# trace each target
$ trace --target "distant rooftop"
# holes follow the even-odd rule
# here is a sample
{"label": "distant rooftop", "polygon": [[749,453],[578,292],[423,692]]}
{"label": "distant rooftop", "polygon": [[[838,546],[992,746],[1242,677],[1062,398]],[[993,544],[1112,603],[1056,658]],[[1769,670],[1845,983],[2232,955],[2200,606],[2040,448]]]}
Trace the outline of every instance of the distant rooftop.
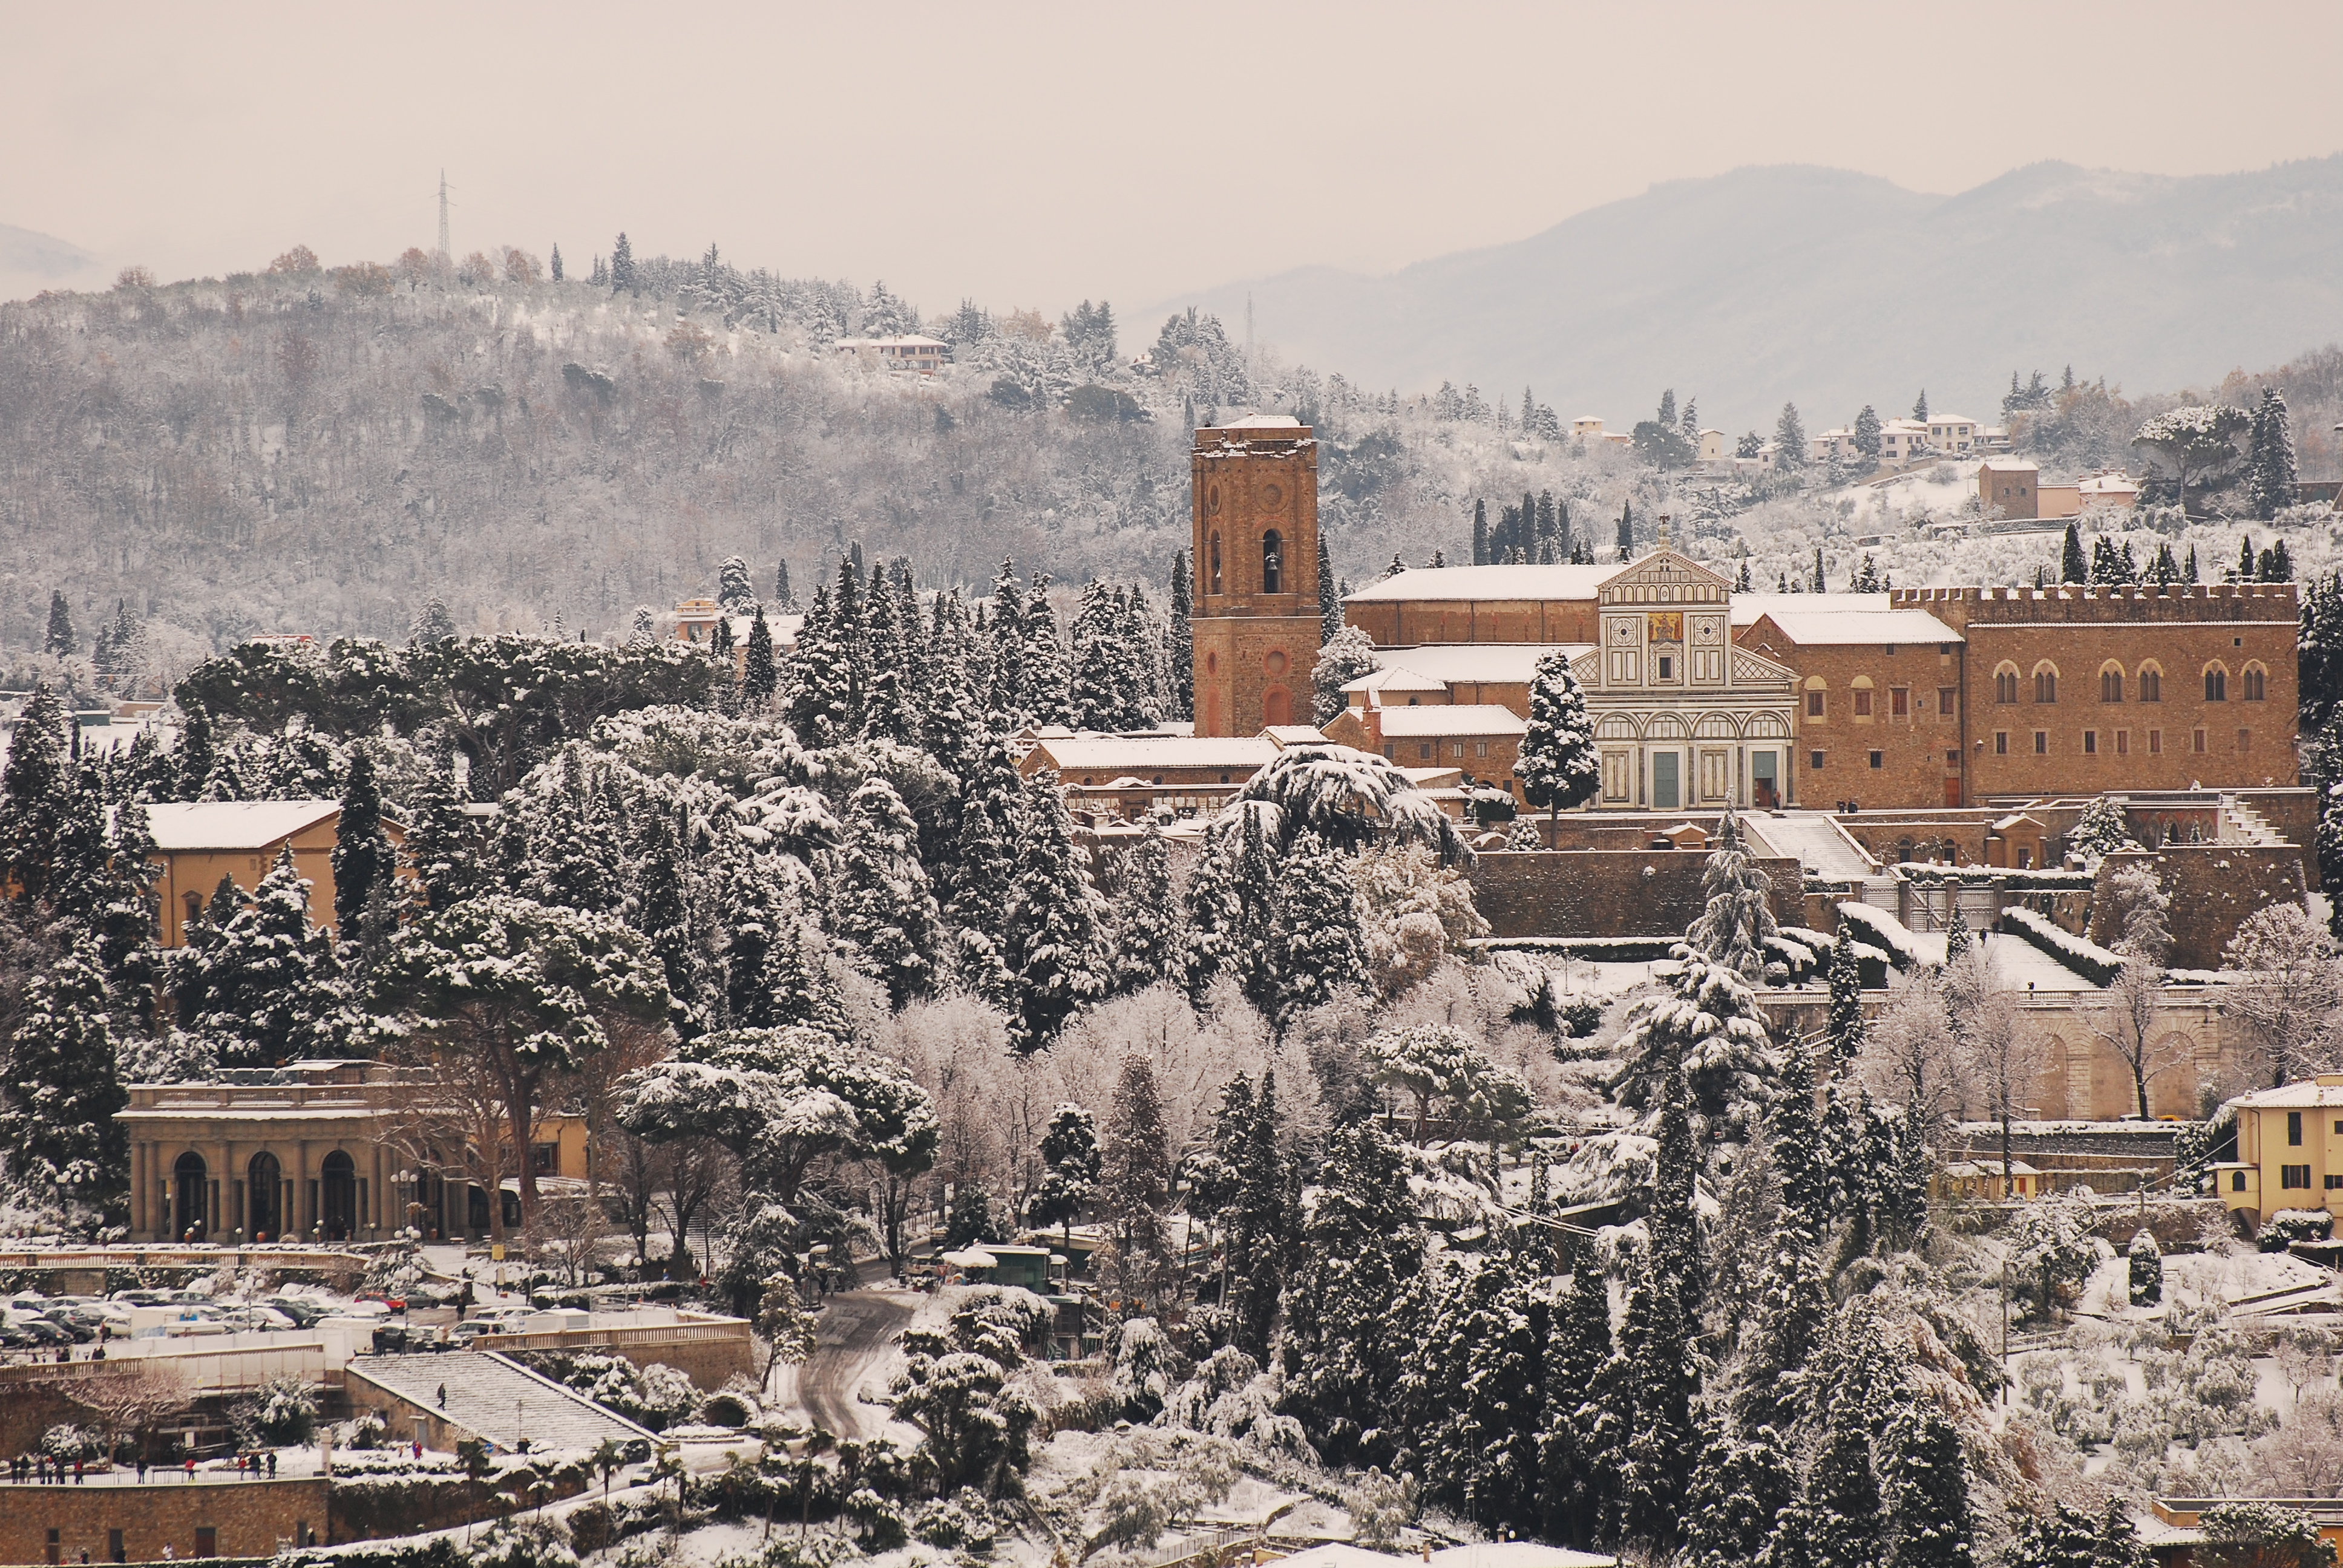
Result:
{"label": "distant rooftop", "polygon": [[1619,563],[1593,566],[1542,565],[1511,565],[1411,568],[1353,591],[1344,598],[1346,603],[1373,603],[1413,600],[1587,600],[1596,599],[1601,584],[1627,568]]}
{"label": "distant rooftop", "polygon": [[1382,732],[1387,739],[1466,736],[1517,736],[1525,732],[1526,721],[1508,709],[1497,704],[1439,704],[1380,709]]}
{"label": "distant rooftop", "polygon": [[340,812],[338,799],[149,804],[147,808],[149,829],[158,849],[168,851],[207,849],[258,849],[267,848]]}
{"label": "distant rooftop", "polygon": [[1214,427],[1225,429],[1273,428],[1301,428],[1301,421],[1292,416],[1255,413]]}

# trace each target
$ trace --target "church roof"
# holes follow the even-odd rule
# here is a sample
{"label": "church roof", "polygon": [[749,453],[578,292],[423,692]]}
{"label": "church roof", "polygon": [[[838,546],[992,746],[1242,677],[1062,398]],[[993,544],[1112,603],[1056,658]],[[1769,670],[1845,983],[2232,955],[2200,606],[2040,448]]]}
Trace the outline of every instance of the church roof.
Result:
{"label": "church roof", "polygon": [[1041,739],[1035,748],[1061,773],[1131,774],[1144,775],[1162,769],[1226,769],[1249,774],[1273,760],[1279,747],[1266,735],[1234,737],[1082,735]]}
{"label": "church roof", "polygon": [[1381,731],[1385,738],[1521,735],[1525,732],[1526,721],[1508,709],[1497,704],[1439,704],[1381,709]]}
{"label": "church roof", "polygon": [[[1547,653],[1559,651],[1574,659],[1593,644],[1493,643],[1423,644],[1374,651],[1381,669],[1343,689],[1423,690],[1453,683],[1527,684],[1533,678],[1537,661]],[[1420,684],[1407,682],[1409,676],[1419,678]]]}
{"label": "church roof", "polygon": [[1890,644],[1959,643],[1965,640],[1961,633],[1921,609],[1894,608],[1887,594],[1737,594],[1731,608],[1735,627],[1752,626],[1760,618],[1770,619],[1792,642],[1805,647]]}

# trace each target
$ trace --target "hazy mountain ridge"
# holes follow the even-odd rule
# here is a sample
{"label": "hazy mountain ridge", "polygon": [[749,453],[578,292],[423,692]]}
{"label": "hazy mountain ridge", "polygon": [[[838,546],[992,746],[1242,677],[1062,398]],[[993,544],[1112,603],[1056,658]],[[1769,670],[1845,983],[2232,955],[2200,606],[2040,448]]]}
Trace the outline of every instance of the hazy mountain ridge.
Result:
{"label": "hazy mountain ridge", "polygon": [[2238,174],[2180,178],[2033,164],[1954,196],[1915,194],[1876,176],[1803,166],[1748,167],[1710,179],[1676,181],[1579,215],[1518,242],[1437,257],[1380,277],[1318,266],[1200,291],[1192,301],[1237,320],[1252,295],[1260,337],[1290,357],[1407,391],[1470,378],[1493,400],[1528,385],[1562,413],[1597,412],[1619,425],[1642,416],[1664,385],[1700,397],[1710,419],[1736,430],[1769,424],[1783,400],[1797,401],[1813,428],[1842,420],[1866,401],[1896,413],[1925,384],[1935,405],[1991,418],[2010,370],[2065,367],[2141,389],[2209,384],[2233,366],[2274,363],[2343,333],[2343,275],[2331,263],[2343,241],[2343,155]]}

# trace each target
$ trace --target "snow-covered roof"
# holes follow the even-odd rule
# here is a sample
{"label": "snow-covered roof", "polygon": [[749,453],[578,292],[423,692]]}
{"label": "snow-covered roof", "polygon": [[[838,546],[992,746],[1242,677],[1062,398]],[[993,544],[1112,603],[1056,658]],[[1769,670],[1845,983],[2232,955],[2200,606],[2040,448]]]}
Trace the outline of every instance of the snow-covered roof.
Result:
{"label": "snow-covered roof", "polygon": [[2318,1079],[2289,1083],[2274,1089],[2259,1091],[2237,1097],[2227,1103],[2244,1109],[2267,1110],[2296,1110],[2343,1106],[2343,1075],[2323,1075]]}
{"label": "snow-covered roof", "polygon": [[1625,568],[1615,563],[1597,566],[1513,565],[1411,568],[1356,590],[1346,597],[1345,604],[1417,600],[1594,600],[1602,584]]}
{"label": "snow-covered roof", "polygon": [[1315,725],[1298,724],[1265,727],[1262,732],[1280,750],[1291,746],[1311,744],[1326,744],[1327,737]]}
{"label": "snow-covered roof", "polygon": [[1222,769],[1249,773],[1267,765],[1277,755],[1277,744],[1265,736],[1225,737],[1079,735],[1045,738],[1035,747],[1055,763],[1060,773],[1144,774],[1165,769]]}
{"label": "snow-covered roof", "polygon": [[2085,494],[2139,493],[2140,486],[2127,475],[2115,473],[2098,475],[2080,481],[2078,487]]}
{"label": "snow-covered roof", "polygon": [[1300,428],[1301,421],[1296,417],[1285,415],[1254,414],[1229,422],[1216,428],[1234,429]]}
{"label": "snow-covered roof", "polygon": [[[1885,595],[1764,595],[1778,603],[1761,612],[1795,643],[1805,647],[1842,645],[1960,643],[1964,636],[1923,610],[1889,608]],[[1832,604],[1834,598],[1877,601],[1874,604]],[[1734,617],[1735,624],[1755,624],[1741,622],[1741,607],[1736,599]]]}
{"label": "snow-covered roof", "polygon": [[256,849],[268,848],[339,812],[340,801],[328,799],[151,804],[147,807],[149,829],[158,849],[168,851],[208,849]]}
{"label": "snow-covered roof", "polygon": [[[1523,1541],[1466,1543],[1433,1552],[1426,1560],[1434,1568],[1614,1568],[1618,1560],[1614,1557]],[[1384,1559],[1385,1568],[1389,1568],[1390,1559]]]}
{"label": "snow-covered roof", "polygon": [[2030,460],[2013,457],[1987,457],[1980,466],[1986,470],[2001,472],[2038,472],[2038,465]]}
{"label": "snow-covered roof", "polygon": [[[1537,661],[1546,654],[1558,651],[1574,659],[1593,648],[1593,644],[1492,643],[1433,644],[1375,650],[1382,676],[1411,674],[1441,687],[1453,683],[1528,684],[1533,678]],[[1348,687],[1344,689],[1418,689],[1413,686],[1390,681],[1375,687]]]}
{"label": "snow-covered roof", "polygon": [[1386,708],[1380,710],[1382,732],[1386,739],[1468,736],[1518,736],[1525,732],[1526,721],[1508,709],[1497,704],[1456,704]]}
{"label": "snow-covered roof", "polygon": [[1391,668],[1376,670],[1344,684],[1341,689],[1346,692],[1445,692],[1445,683],[1404,668]]}

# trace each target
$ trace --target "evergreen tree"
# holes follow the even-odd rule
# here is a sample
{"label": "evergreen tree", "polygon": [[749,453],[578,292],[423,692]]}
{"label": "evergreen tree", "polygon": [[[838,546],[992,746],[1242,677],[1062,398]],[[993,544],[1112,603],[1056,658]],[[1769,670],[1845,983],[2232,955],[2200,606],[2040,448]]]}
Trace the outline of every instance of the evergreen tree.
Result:
{"label": "evergreen tree", "polygon": [[1091,1114],[1080,1105],[1069,1103],[1057,1107],[1038,1148],[1044,1171],[1028,1208],[1028,1221],[1041,1227],[1058,1222],[1069,1245],[1071,1221],[1088,1208],[1097,1192],[1102,1172],[1101,1152]]}
{"label": "evergreen tree", "polygon": [[1933,1401],[1909,1398],[1899,1404],[1883,1433],[1882,1493],[1891,1523],[1887,1562],[1894,1568],[1970,1568],[1975,1562],[1966,1462],[1960,1434],[1940,1407]]}
{"label": "evergreen tree", "polygon": [[2247,461],[2247,493],[2253,515],[2266,522],[2297,503],[2297,462],[2290,427],[2290,417],[2283,392],[2275,387],[2265,388],[2253,415]]}
{"label": "evergreen tree", "polygon": [[427,648],[455,638],[458,634],[458,628],[444,600],[436,594],[427,598],[415,614],[410,626],[410,645]]}
{"label": "evergreen tree", "polygon": [[2201,581],[2195,544],[2189,544],[2183,574],[2183,582],[2188,585],[2196,585]]}
{"label": "evergreen tree", "polygon": [[1136,664],[1138,650],[1126,633],[1125,617],[1107,586],[1094,578],[1085,585],[1074,627],[1075,668],[1070,699],[1071,722],[1079,729],[1109,730],[1135,729],[1150,726],[1141,708],[1142,684]]}
{"label": "evergreen tree", "polygon": [[1015,574],[1012,561],[1004,558],[994,583],[991,626],[994,680],[990,697],[991,708],[1009,717],[1012,728],[1037,721],[1027,669],[1027,635],[1024,588]]}
{"label": "evergreen tree", "polygon": [[753,710],[761,711],[769,704],[778,688],[778,670],[772,630],[761,607],[754,607],[747,640],[745,663],[741,683],[741,695]]}
{"label": "evergreen tree", "polygon": [[1186,720],[1193,717],[1193,659],[1191,618],[1192,611],[1192,573],[1187,550],[1175,551],[1170,587],[1170,613],[1164,657],[1172,699],[1170,718]]}
{"label": "evergreen tree", "polygon": [[1118,1285],[1132,1306],[1142,1308],[1160,1291],[1172,1286],[1165,1217],[1171,1201],[1173,1170],[1161,1097],[1148,1058],[1134,1052],[1124,1059],[1111,1103],[1101,1151],[1098,1205],[1109,1220]]}
{"label": "evergreen tree", "polygon": [[1589,1549],[1608,1534],[1615,1511],[1619,1467],[1632,1417],[1628,1381],[1614,1352],[1608,1286],[1583,1242],[1569,1266],[1570,1282],[1554,1306],[1544,1370],[1544,1429],[1540,1437],[1539,1508],[1549,1537]]}
{"label": "evergreen tree", "polygon": [[1769,1145],[1779,1186],[1779,1205],[1755,1313],[1746,1328],[1732,1399],[1733,1417],[1742,1432],[1753,1433],[1762,1427],[1787,1432],[1806,1412],[1805,1368],[1825,1326],[1829,1307],[1820,1251],[1831,1220],[1831,1173],[1814,1096],[1813,1061],[1802,1043],[1794,1049],[1781,1095],[1768,1111]]}
{"label": "evergreen tree", "polygon": [[2089,580],[2089,571],[2083,550],[2077,525],[2070,519],[2066,528],[2061,557],[2061,582],[2082,584]]}
{"label": "evergreen tree", "polygon": [[564,267],[563,259],[558,243],[551,246],[549,265],[551,281],[558,284],[564,280]]}
{"label": "evergreen tree", "polygon": [[0,770],[0,870],[21,896],[39,903],[48,898],[55,877],[58,845],[79,790],[77,777],[66,752],[66,716],[61,700],[45,681],[36,680],[22,709],[10,739],[5,770]]}
{"label": "evergreen tree", "polygon": [[54,657],[71,658],[79,650],[68,603],[60,589],[52,593],[44,643],[44,652]]}
{"label": "evergreen tree", "polygon": [[1946,926],[1946,960],[1948,964],[1956,963],[1970,951],[1974,944],[1974,939],[1956,893],[1952,911]]}
{"label": "evergreen tree", "polygon": [[2284,538],[2276,538],[2261,554],[2258,565],[2258,581],[2278,583],[2292,581],[2294,571],[2288,547]]}
{"label": "evergreen tree", "polygon": [[868,679],[862,733],[867,738],[918,746],[922,733],[917,673],[912,663],[900,602],[879,568],[874,568],[865,612]]}
{"label": "evergreen tree", "polygon": [[1486,518],[1485,499],[1476,498],[1473,504],[1472,526],[1473,565],[1479,566],[1492,564],[1491,556],[1492,542]]}
{"label": "evergreen tree", "polygon": [[1823,548],[1816,545],[1814,554],[1814,561],[1811,578],[1811,592],[1823,593],[1827,591]]}
{"label": "evergreen tree", "polygon": [[2238,582],[2249,582],[2256,579],[2256,556],[2249,533],[2241,537],[2239,562],[2231,580]]}
{"label": "evergreen tree", "polygon": [[337,926],[346,940],[354,940],[363,910],[379,885],[386,890],[396,869],[396,856],[383,825],[383,807],[370,749],[362,743],[352,747],[331,862],[335,886],[335,910]]}
{"label": "evergreen tree", "polygon": [[1264,1070],[1259,1093],[1252,1101],[1236,1166],[1233,1201],[1224,1231],[1232,1294],[1229,1302],[1232,1342],[1258,1362],[1265,1361],[1281,1301],[1285,1256],[1292,1246],[1291,1174],[1281,1145],[1273,1070]]}
{"label": "evergreen tree", "polygon": [[173,955],[173,984],[182,1027],[218,1041],[223,1066],[273,1066],[302,1057],[339,1053],[341,1019],[337,990],[338,970],[329,937],[308,921],[309,882],[298,875],[288,848],[256,888],[250,908],[235,909],[208,944]]}
{"label": "evergreen tree", "polygon": [[427,771],[411,797],[409,829],[404,843],[404,854],[417,880],[424,910],[445,910],[478,890],[482,878],[478,858],[477,836],[449,776],[436,769]]}
{"label": "evergreen tree", "polygon": [[840,856],[837,893],[838,933],[856,946],[863,970],[885,986],[896,1009],[927,990],[933,980],[930,956],[942,949],[940,917],[918,851],[918,827],[895,788],[875,775],[860,785],[849,800],[845,840]]}
{"label": "evergreen tree", "polygon": [[627,880],[635,892],[625,917],[628,924],[645,937],[659,960],[671,999],[679,1005],[675,1020],[679,1034],[692,1039],[715,1024],[713,999],[703,995],[703,967],[691,915],[692,896],[678,834],[667,812],[656,808],[648,811]]}
{"label": "evergreen tree", "polygon": [[1405,1367],[1405,1347],[1392,1328],[1402,1302],[1423,1266],[1424,1238],[1401,1147],[1379,1121],[1364,1119],[1338,1124],[1327,1136],[1292,1280],[1287,1290],[1287,1395],[1329,1463],[1389,1463],[1397,1446],[1388,1421]]}
{"label": "evergreen tree", "polygon": [[1345,624],[1326,535],[1322,530],[1318,535],[1316,561],[1322,646],[1339,633]]}
{"label": "evergreen tree", "polygon": [[743,615],[749,613],[756,601],[748,565],[743,558],[734,555],[720,562],[718,571],[717,604],[726,615]]}
{"label": "evergreen tree", "polygon": [[776,578],[775,607],[783,613],[794,613],[799,608],[793,591],[789,566],[786,558],[778,562]]}
{"label": "evergreen tree", "polygon": [[1241,881],[1245,836],[1242,819],[1223,815],[1206,827],[1203,842],[1185,890],[1186,937],[1181,956],[1181,970],[1192,1003],[1201,1008],[1218,977],[1235,969],[1249,915]]}
{"label": "evergreen tree", "polygon": [[1059,724],[1066,722],[1070,683],[1067,661],[1055,615],[1047,595],[1051,578],[1044,573],[1033,573],[1024,615],[1023,669],[1027,697],[1034,723]]}
{"label": "evergreen tree", "polygon": [[1852,444],[1855,451],[1865,458],[1875,462],[1880,457],[1883,447],[1883,424],[1871,405],[1866,405],[1858,412],[1852,427]]}
{"label": "evergreen tree", "polygon": [[1617,526],[1616,541],[1620,561],[1624,562],[1630,560],[1634,553],[1634,536],[1631,503],[1623,502],[1622,511]]}
{"label": "evergreen tree", "polygon": [[1108,976],[1102,940],[1106,910],[1072,842],[1071,823],[1053,773],[1044,770],[1027,782],[1018,822],[1016,876],[1002,925],[1006,938],[1002,957],[1010,980],[1011,1037],[1020,1050],[1029,1053],[1050,1044],[1078,1006],[1104,993]]}
{"label": "evergreen tree", "polygon": [[1623,1061],[1611,1084],[1618,1103],[1640,1113],[1638,1131],[1655,1135],[1670,1111],[1667,1097],[1675,1082],[1687,1083],[1704,1162],[1749,1141],[1780,1070],[1754,991],[1736,971],[1715,963],[1690,946],[1677,947],[1678,970],[1667,980],[1667,991],[1638,1004],[1616,1049]]}
{"label": "evergreen tree", "polygon": [[637,287],[636,268],[629,242],[626,234],[621,230],[614,242],[608,266],[609,282],[614,295],[622,291],[634,291]]}
{"label": "evergreen tree", "polygon": [[[1925,387],[1917,395],[1911,417],[1915,421],[1925,424],[1928,421],[1928,402]],[[2013,373],[2013,383],[2015,386],[2015,373]]]}
{"label": "evergreen tree", "polygon": [[949,912],[957,934],[960,971],[972,991],[996,1006],[1007,1006],[1011,996],[1009,950],[1003,921],[1014,896],[1019,870],[1017,849],[1021,829],[1023,787],[1007,737],[1008,717],[998,713],[990,717],[964,787]]}
{"label": "evergreen tree", "polygon": [[1855,928],[1850,923],[1843,924],[1834,945],[1827,977],[1831,994],[1825,1030],[1836,1062],[1850,1062],[1860,1053],[1867,1033],[1862,1010],[1861,968],[1855,949],[1856,939]]}
{"label": "evergreen tree", "polygon": [[1631,1536],[1664,1551],[1679,1542],[1694,1452],[1692,1404],[1702,1370],[1694,1343],[1702,1273],[1696,1250],[1692,1175],[1699,1163],[1689,1113],[1690,1088],[1680,1072],[1672,1076],[1660,1116],[1648,1247],[1627,1302],[1622,1348],[1633,1390],[1633,1415],[1621,1469],[1623,1523]]}
{"label": "evergreen tree", "polygon": [[1302,1013],[1348,990],[1363,989],[1367,977],[1365,943],[1349,858],[1326,847],[1316,833],[1305,829],[1289,849],[1282,862],[1270,940],[1276,984],[1270,1016],[1282,1030]]}
{"label": "evergreen tree", "polygon": [[842,1044],[854,1039],[853,1025],[846,1011],[835,977],[825,961],[820,936],[809,920],[785,919],[768,953],[763,979],[775,1027],[809,1027]]}
{"label": "evergreen tree", "polygon": [[729,613],[719,612],[710,630],[708,646],[708,656],[712,670],[711,687],[716,695],[716,707],[728,714],[738,710],[738,674],[734,650],[736,646],[731,628],[731,618]]}
{"label": "evergreen tree", "polygon": [[1179,971],[1182,930],[1173,888],[1168,844],[1156,822],[1151,819],[1138,845],[1121,852],[1110,905],[1114,916],[1112,989],[1119,994],[1141,990]]}
{"label": "evergreen tree", "polygon": [[803,744],[819,749],[859,731],[859,696],[849,689],[851,677],[850,661],[834,628],[834,616],[827,585],[818,585],[792,656],[792,684],[785,712],[789,725]]}
{"label": "evergreen tree", "polygon": [[1767,957],[1764,943],[1777,933],[1770,905],[1771,878],[1755,864],[1743,839],[1735,815],[1728,808],[1721,816],[1719,834],[1704,868],[1704,912],[1686,931],[1685,942],[1712,961],[1733,970],[1753,987],[1764,986]]}
{"label": "evergreen tree", "polygon": [[41,1207],[56,1201],[87,1211],[84,1225],[102,1215],[118,1221],[128,1191],[129,1163],[126,1129],[115,1117],[129,1101],[118,1078],[111,1003],[97,955],[85,947],[65,954],[27,985],[5,1050],[6,1080],[0,1087],[0,1146],[7,1149],[6,1175],[23,1201]]}
{"label": "evergreen tree", "polygon": [[1806,466],[1808,459],[1807,443],[1801,420],[1794,403],[1785,402],[1778,418],[1775,440],[1775,466],[1777,470],[1795,471]]}
{"label": "evergreen tree", "polygon": [[1574,809],[1593,798],[1600,783],[1600,759],[1582,689],[1576,681],[1567,654],[1559,650],[1542,655],[1535,666],[1529,692],[1530,714],[1520,746],[1515,772],[1530,804],[1546,806],[1554,821],[1564,807]]}

